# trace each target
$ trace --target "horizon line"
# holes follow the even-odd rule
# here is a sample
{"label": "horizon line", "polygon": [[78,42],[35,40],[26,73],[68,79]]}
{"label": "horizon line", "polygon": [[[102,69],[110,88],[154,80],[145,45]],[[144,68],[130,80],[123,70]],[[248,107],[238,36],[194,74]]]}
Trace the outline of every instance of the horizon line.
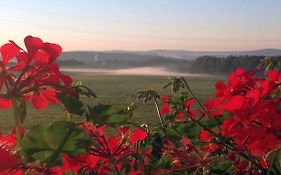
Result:
{"label": "horizon line", "polygon": [[123,49],[117,49],[111,50],[113,49],[101,50],[94,50],[90,49],[80,50],[65,50],[62,52],[142,52],[159,51],[179,51],[196,52],[250,52],[254,51],[271,50],[280,50],[281,52],[281,48],[263,48],[259,49],[241,50],[197,50],[179,49],[164,49],[158,48],[160,49],[147,49],[133,50],[127,49],[129,50]]}

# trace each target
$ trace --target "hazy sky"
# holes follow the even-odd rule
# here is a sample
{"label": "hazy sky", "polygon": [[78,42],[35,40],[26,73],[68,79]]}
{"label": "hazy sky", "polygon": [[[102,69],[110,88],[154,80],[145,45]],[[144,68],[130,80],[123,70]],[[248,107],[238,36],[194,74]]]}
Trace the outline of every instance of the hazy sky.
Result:
{"label": "hazy sky", "polygon": [[281,0],[43,0],[0,0],[0,45],[11,39],[21,44],[23,39],[27,35],[39,36],[46,41],[58,43],[66,50],[139,50],[162,49],[207,50],[248,50],[266,48],[281,48]]}

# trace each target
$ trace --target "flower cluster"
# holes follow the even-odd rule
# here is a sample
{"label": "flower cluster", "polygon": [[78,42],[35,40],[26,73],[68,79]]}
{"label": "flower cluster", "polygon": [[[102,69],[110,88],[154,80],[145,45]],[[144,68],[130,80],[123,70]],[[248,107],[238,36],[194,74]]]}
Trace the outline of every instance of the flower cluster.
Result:
{"label": "flower cluster", "polygon": [[1,174],[8,174],[9,170],[12,169],[16,168],[21,162],[20,158],[15,154],[16,152],[16,147],[17,141],[14,133],[13,132],[8,135],[0,135],[0,158],[1,156],[0,163],[0,170]]}
{"label": "flower cluster", "polygon": [[60,72],[58,63],[56,65],[56,60],[63,50],[59,45],[50,43],[44,43],[40,38],[29,36],[27,36],[24,40],[27,50],[26,52],[12,41],[2,46],[0,50],[2,61],[0,61],[0,90],[5,90],[5,93],[1,93],[0,104],[0,109],[5,109],[9,108],[14,104],[13,99],[28,101],[32,101],[33,106],[37,109],[42,109],[46,108],[49,102],[57,104],[59,101],[56,97],[57,90],[59,85],[69,85],[72,83],[72,79],[68,76]]}
{"label": "flower cluster", "polygon": [[162,116],[169,115],[175,115],[175,119],[179,121],[183,121],[186,120],[185,115],[193,116],[194,118],[195,114],[195,110],[192,110],[191,108],[195,103],[195,99],[193,98],[187,98],[185,97],[177,99],[172,99],[171,96],[164,96],[161,100],[163,104],[162,109],[161,107],[160,113]]}
{"label": "flower cluster", "polygon": [[206,105],[211,114],[212,117],[219,117],[228,112],[230,113],[230,117],[223,121],[222,125],[221,134],[233,139],[235,143],[248,149],[250,153],[264,156],[270,151],[276,148],[281,143],[280,136],[281,123],[280,100],[277,93],[281,81],[281,75],[275,70],[269,71],[266,78],[261,78],[255,77],[253,71],[245,71],[242,69],[238,69],[229,76],[229,81],[227,85],[221,81],[216,84],[216,98],[207,101]]}
{"label": "flower cluster", "polygon": [[133,130],[132,131],[125,127],[121,127],[118,132],[118,136],[107,136],[105,132],[106,125],[98,127],[92,124],[86,122],[82,126],[85,130],[92,145],[88,149],[88,154],[80,154],[74,157],[71,157],[67,155],[64,155],[64,164],[59,168],[60,172],[76,172],[80,171],[101,174],[107,174],[112,171],[119,172],[126,172],[126,174],[134,175],[139,173],[144,172],[145,167],[148,163],[148,159],[147,157],[152,150],[148,148],[143,150],[138,148],[137,143],[145,140],[148,134],[147,132],[142,129],[138,128]]}

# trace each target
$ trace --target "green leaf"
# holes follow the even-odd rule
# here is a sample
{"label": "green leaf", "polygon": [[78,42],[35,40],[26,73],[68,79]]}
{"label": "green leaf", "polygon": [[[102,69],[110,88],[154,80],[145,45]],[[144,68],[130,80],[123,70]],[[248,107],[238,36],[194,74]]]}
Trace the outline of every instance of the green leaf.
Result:
{"label": "green leaf", "polygon": [[150,101],[160,99],[160,95],[154,90],[153,89],[150,89],[146,90],[137,92],[137,98],[139,99],[143,99],[143,103],[145,104]]}
{"label": "green leaf", "polygon": [[71,95],[63,93],[59,93],[58,95],[57,93],[57,96],[60,100],[66,109],[70,114],[83,115],[85,112],[84,106],[82,102],[78,99]]}
{"label": "green leaf", "polygon": [[158,164],[160,167],[171,168],[171,163],[172,161],[170,157],[166,156],[162,156],[158,163]]}
{"label": "green leaf", "polygon": [[40,125],[33,128],[29,130],[22,141],[21,146],[24,153],[28,161],[32,161],[37,160],[50,166],[54,166],[61,165],[61,160],[63,152],[69,155],[74,156],[80,153],[85,153],[85,146],[80,144],[81,142],[86,140],[86,135],[84,131],[80,129],[76,128],[75,123],[71,122],[63,121],[58,121],[47,125]]}
{"label": "green leaf", "polygon": [[182,133],[178,132],[176,129],[172,128],[166,128],[165,132],[165,136],[169,139],[171,139],[173,141],[179,141],[182,137]]}
{"label": "green leaf", "polygon": [[270,174],[276,175],[280,175],[281,173],[281,168],[280,163],[281,155],[280,157],[281,151],[281,147],[278,148],[268,153],[268,155],[266,157],[267,160],[270,160],[270,165],[267,171],[267,174],[270,175],[268,174],[272,175]]}
{"label": "green leaf", "polygon": [[281,87],[280,84],[272,94],[271,93],[271,98],[278,98],[281,94]]}
{"label": "green leaf", "polygon": [[164,89],[170,87],[171,87],[171,90],[176,93],[178,91],[181,89],[184,89],[185,87],[183,80],[182,82],[182,77],[169,77],[169,82],[163,86]]}
{"label": "green leaf", "polygon": [[73,83],[73,88],[77,91],[79,95],[84,95],[90,98],[93,97],[93,98],[97,98],[97,96],[95,92],[88,87],[82,84],[82,82],[75,82],[77,83]]}
{"label": "green leaf", "polygon": [[180,123],[176,128],[179,133],[181,133],[182,136],[187,136],[194,144],[198,142],[201,129],[203,129],[200,126],[189,121],[185,123]]}
{"label": "green leaf", "polygon": [[214,163],[210,169],[210,174],[217,174],[230,175],[234,174],[235,170],[232,162],[225,160],[219,157],[217,157],[214,159]]}
{"label": "green leaf", "polygon": [[123,124],[129,121],[129,117],[128,113],[126,113],[124,108],[119,105],[105,105],[99,104],[89,109],[89,114],[86,115],[86,118],[94,123],[102,124],[106,124],[111,126],[115,126],[117,124]]}
{"label": "green leaf", "polygon": [[226,111],[223,113],[224,114],[220,116],[215,118],[215,119],[210,120],[212,119],[210,119],[203,121],[204,125],[208,128],[211,129],[218,126],[221,126],[224,120],[225,120],[232,116],[232,114],[230,112]]}

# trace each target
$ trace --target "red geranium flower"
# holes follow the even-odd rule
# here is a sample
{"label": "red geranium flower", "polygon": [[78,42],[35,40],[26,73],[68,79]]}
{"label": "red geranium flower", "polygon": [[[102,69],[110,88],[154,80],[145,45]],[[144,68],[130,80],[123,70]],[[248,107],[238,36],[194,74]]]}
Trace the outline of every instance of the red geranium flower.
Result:
{"label": "red geranium flower", "polygon": [[[44,109],[48,104],[50,102],[57,104],[59,102],[56,96],[58,89],[55,88],[60,85],[64,85],[68,86],[72,83],[72,79],[68,76],[64,75],[59,69],[59,67],[56,63],[57,58],[61,54],[62,50],[59,45],[50,43],[44,42],[39,38],[30,36],[27,36],[24,40],[27,50],[27,52],[18,47],[13,41],[2,46],[0,51],[2,57],[2,61],[0,61],[0,90],[5,83],[7,93],[0,96],[1,103],[0,108],[4,109],[12,106],[11,97],[16,99],[24,97],[24,99],[31,100],[32,98],[32,103],[36,109]],[[8,64],[12,58],[16,58],[16,65],[9,68]],[[17,74],[14,72],[19,72]]]}

